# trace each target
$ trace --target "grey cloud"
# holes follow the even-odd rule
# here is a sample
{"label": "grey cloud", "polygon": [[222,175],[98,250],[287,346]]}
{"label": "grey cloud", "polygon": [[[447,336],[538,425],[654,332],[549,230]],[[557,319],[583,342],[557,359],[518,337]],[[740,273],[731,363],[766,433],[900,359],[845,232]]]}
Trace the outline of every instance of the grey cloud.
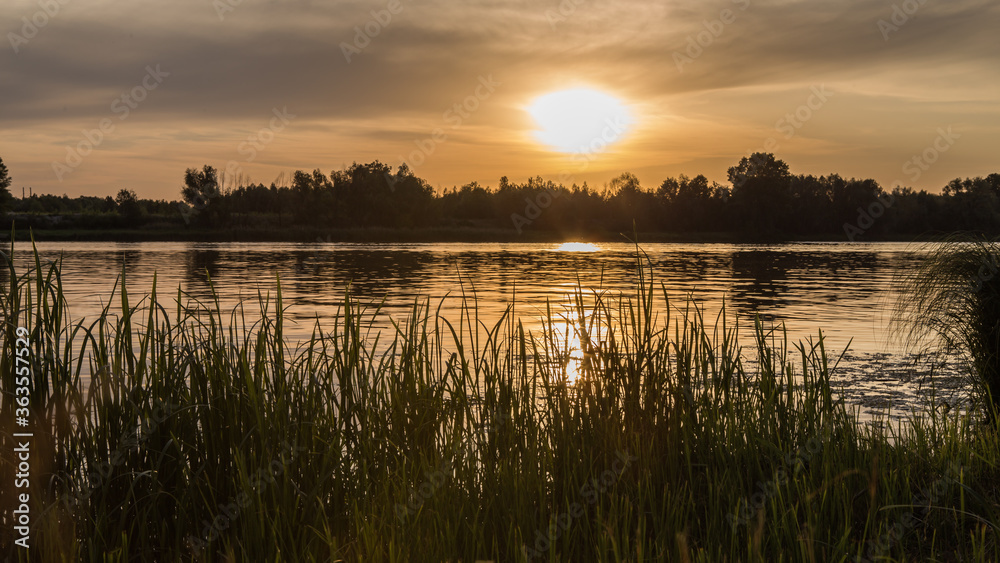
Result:
{"label": "grey cloud", "polygon": [[[558,13],[559,2],[521,3],[513,7],[501,2],[481,2],[457,7],[451,4],[402,1],[403,11],[347,65],[339,44],[353,40],[356,25],[363,27],[383,2],[330,4],[292,1],[255,4],[247,0],[219,23],[208,2],[195,2],[177,16],[168,11],[138,20],[91,16],[75,22],[68,13],[48,27],[18,56],[7,50],[1,56],[0,114],[7,123],[102,115],[115,95],[135,85],[147,64],[159,63],[173,75],[147,111],[166,118],[251,119],[274,106],[293,106],[307,119],[330,119],[436,110],[446,103],[441,92],[461,93],[470,79],[481,73],[503,73],[521,85],[550,73],[553,66],[654,95],[839,76],[862,75],[905,64],[917,70],[955,62],[957,51],[963,64],[995,62],[998,49],[990,24],[998,6],[981,0],[928,1],[910,22],[885,43],[876,22],[891,15],[891,4],[869,0],[801,2],[754,2],[743,12],[732,2],[682,2],[669,9],[633,2],[616,3],[585,0],[552,30],[545,13]],[[678,73],[672,54],[684,50],[686,38],[700,30],[703,20],[715,17],[723,7],[733,9],[738,18],[692,63]]]}

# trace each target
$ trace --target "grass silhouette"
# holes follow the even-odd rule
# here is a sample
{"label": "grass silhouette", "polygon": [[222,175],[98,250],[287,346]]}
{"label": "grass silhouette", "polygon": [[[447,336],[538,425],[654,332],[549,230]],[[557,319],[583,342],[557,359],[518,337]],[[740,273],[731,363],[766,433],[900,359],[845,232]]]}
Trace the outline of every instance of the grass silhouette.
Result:
{"label": "grass silhouette", "polygon": [[[639,255],[640,282],[627,295],[578,291],[572,324],[585,332],[600,325],[575,384],[566,382],[567,352],[551,334],[560,320],[550,316],[547,334],[528,334],[512,310],[490,326],[478,319],[475,294],[466,294],[461,319],[451,323],[423,300],[389,332],[372,329],[379,308],[363,308],[348,296],[338,322],[316,328],[307,342],[286,342],[280,279],[273,293],[225,311],[217,298],[199,303],[180,292],[163,302],[156,289],[136,300],[122,275],[114,301],[97,319],[71,320],[61,288],[59,263],[43,265],[35,253],[34,266],[22,272],[9,263],[2,299],[5,341],[0,371],[11,374],[16,327],[30,332],[33,385],[32,546],[30,554],[13,545],[12,496],[0,499],[0,553],[16,561],[653,561],[813,561],[947,559],[988,562],[998,557],[996,486],[1000,455],[996,426],[979,426],[969,414],[932,412],[899,425],[861,425],[830,389],[831,366],[822,339],[790,345],[783,331],[755,324],[751,348],[741,349],[739,330],[724,314],[707,321],[694,303],[675,307]],[[3,484],[13,482],[15,455],[5,446],[0,471]],[[5,381],[1,412],[12,412],[14,398]],[[3,420],[5,444],[17,430]]]}

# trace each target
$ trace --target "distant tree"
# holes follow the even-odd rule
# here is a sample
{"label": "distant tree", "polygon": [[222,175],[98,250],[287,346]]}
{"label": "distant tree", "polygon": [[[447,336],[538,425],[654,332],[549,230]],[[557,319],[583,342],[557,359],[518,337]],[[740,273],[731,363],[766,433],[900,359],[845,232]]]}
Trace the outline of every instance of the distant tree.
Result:
{"label": "distant tree", "polygon": [[[311,224],[326,219],[335,218],[338,210],[337,203],[334,197],[331,180],[317,168],[311,174],[297,169],[293,175],[291,191],[295,198],[293,212],[298,222]],[[360,213],[359,209],[354,213]]]}
{"label": "distant tree", "polygon": [[707,199],[712,196],[713,191],[709,184],[708,180],[703,174],[690,179],[683,175],[678,187],[677,198],[695,201]]}
{"label": "distant tree", "polygon": [[771,233],[783,229],[788,222],[790,214],[790,175],[788,165],[770,153],[754,153],[749,157],[744,157],[737,166],[729,168],[728,177],[733,186],[732,195],[734,203],[746,224],[751,230],[759,234]]}
{"label": "distant tree", "polygon": [[609,185],[609,191],[614,195],[629,195],[643,191],[639,179],[633,173],[625,172],[612,180]]}
{"label": "distant tree", "polygon": [[682,175],[675,201],[675,208],[679,216],[679,221],[685,230],[690,231],[706,229],[709,220],[710,210],[709,206],[715,190],[703,174],[690,179]]}
{"label": "distant tree", "polygon": [[505,191],[512,190],[513,186],[507,176],[502,176],[499,181],[498,191]]}
{"label": "distant tree", "polygon": [[656,192],[657,197],[662,198],[666,203],[670,203],[678,194],[680,190],[680,182],[676,179],[671,177],[663,181]]}
{"label": "distant tree", "polygon": [[8,189],[12,182],[12,178],[10,178],[7,167],[0,158],[0,213],[5,212],[7,209],[10,201],[12,197]]}
{"label": "distant tree", "polygon": [[1000,185],[1000,178],[995,174],[986,178],[979,177],[962,179],[957,177],[944,187],[943,193],[946,197],[945,216],[965,230],[984,231],[996,231],[1000,226],[998,215],[1000,211],[1000,200],[998,192]]}
{"label": "distant tree", "polygon": [[817,177],[810,175],[799,175],[792,177],[790,181],[791,203],[791,212],[788,220],[785,224],[787,230],[797,233],[831,233],[836,232],[842,223],[835,223],[833,212],[832,197],[834,186],[834,182],[826,177]]}
{"label": "distant tree", "polygon": [[114,200],[120,211],[121,208],[138,204],[138,197],[134,191],[122,188],[117,194]]}
{"label": "distant tree", "polygon": [[119,215],[130,224],[134,224],[142,217],[142,210],[137,196],[134,191],[126,189],[121,189],[115,197],[115,202]]}
{"label": "distant tree", "polygon": [[214,167],[206,165],[200,170],[191,167],[185,171],[184,186],[181,193],[185,202],[189,204],[188,208],[182,207],[181,211],[187,223],[192,216],[201,223],[208,224],[217,224],[219,220],[224,219],[226,215],[225,211],[220,209],[221,205],[209,205],[221,200],[222,193],[220,189],[218,172]]}
{"label": "distant tree", "polygon": [[1000,174],[994,173],[986,177],[985,181],[990,187],[996,195],[1000,196]]}
{"label": "distant tree", "polygon": [[462,186],[460,190],[456,189],[450,193],[446,193],[441,196],[441,202],[444,209],[443,217],[456,218],[462,221],[476,221],[488,219],[494,217],[494,209],[490,191],[480,185],[474,181]]}
{"label": "distant tree", "polygon": [[212,199],[221,195],[219,184],[218,174],[215,168],[206,164],[200,171],[194,168],[190,168],[186,170],[184,180],[185,185],[182,189],[182,195],[185,201],[197,209],[205,208]]}
{"label": "distant tree", "polygon": [[[391,167],[378,161],[365,164],[353,163],[349,168],[331,172],[330,180],[337,224],[349,227],[402,227],[406,228],[429,225],[435,201],[434,189],[416,175],[403,163],[394,174]],[[314,172],[314,180],[310,185],[316,185]]]}
{"label": "distant tree", "polygon": [[786,179],[790,173],[787,163],[775,158],[773,153],[754,153],[749,157],[743,157],[738,165],[728,169],[729,181],[734,184],[734,188],[742,188],[749,181],[759,179]]}
{"label": "distant tree", "polygon": [[634,226],[641,230],[647,230],[652,227],[654,222],[652,218],[654,214],[653,203],[655,195],[644,190],[637,176],[629,172],[625,172],[611,181],[608,187],[608,194],[611,207],[610,228],[622,231],[628,231]]}
{"label": "distant tree", "polygon": [[661,213],[659,224],[663,229],[671,231],[703,231],[712,229],[719,221],[716,216],[721,198],[717,193],[722,186],[711,184],[704,175],[698,175],[694,179],[682,174],[677,178],[668,178],[662,182],[656,193],[656,200]]}

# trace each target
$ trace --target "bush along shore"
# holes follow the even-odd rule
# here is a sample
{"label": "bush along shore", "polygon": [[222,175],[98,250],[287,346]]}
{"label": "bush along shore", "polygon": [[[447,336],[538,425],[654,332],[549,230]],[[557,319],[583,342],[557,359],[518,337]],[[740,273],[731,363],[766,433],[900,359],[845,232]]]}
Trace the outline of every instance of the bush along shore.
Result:
{"label": "bush along shore", "polygon": [[[99,318],[71,319],[57,264],[42,264],[36,255],[33,267],[21,272],[9,262],[0,277],[3,286],[2,435],[0,554],[13,561],[692,561],[996,561],[997,557],[999,430],[984,400],[967,412],[929,412],[897,426],[863,425],[829,388],[837,354],[825,349],[821,333],[810,341],[791,344],[782,332],[757,323],[751,338],[741,337],[724,315],[706,320],[695,305],[670,304],[639,255],[640,282],[628,296],[580,292],[569,326],[579,334],[582,357],[570,358],[554,315],[543,334],[527,333],[511,309],[500,321],[480,322],[474,297],[467,297],[460,322],[444,320],[432,303],[420,302],[388,332],[370,329],[379,311],[347,297],[340,322],[316,328],[308,342],[286,341],[280,279],[271,294],[226,311],[216,299],[201,303],[182,293],[129,295],[125,277]],[[15,433],[30,431],[30,471],[23,479],[29,525],[19,527],[19,497],[9,494],[20,470]],[[27,374],[27,394],[15,392],[14,373]],[[27,425],[15,425],[16,408],[27,408]]]}

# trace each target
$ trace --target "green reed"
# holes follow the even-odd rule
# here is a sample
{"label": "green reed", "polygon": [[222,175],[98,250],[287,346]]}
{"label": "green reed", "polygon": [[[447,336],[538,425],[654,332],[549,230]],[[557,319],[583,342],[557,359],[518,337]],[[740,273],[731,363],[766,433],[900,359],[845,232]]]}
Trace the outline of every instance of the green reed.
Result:
{"label": "green reed", "polygon": [[[5,493],[0,508],[0,551],[16,560],[71,561],[816,561],[950,559],[989,561],[997,558],[997,428],[955,411],[946,416],[934,411],[896,426],[861,425],[830,389],[831,366],[822,338],[790,344],[783,331],[756,322],[749,347],[726,311],[709,320],[694,302],[675,307],[637,252],[638,281],[632,294],[578,290],[569,314],[548,313],[542,332],[526,331],[513,304],[499,320],[480,319],[474,290],[465,291],[460,319],[447,320],[433,303],[421,299],[388,330],[374,328],[383,314],[378,305],[361,305],[348,291],[338,322],[316,324],[307,342],[287,342],[280,279],[271,293],[226,310],[215,295],[204,303],[179,292],[164,301],[155,284],[149,295],[131,296],[122,272],[113,302],[96,319],[73,320],[61,288],[59,263],[43,264],[36,251],[33,268],[20,272],[9,261],[3,287],[2,413],[12,413],[12,342],[18,325],[30,330],[33,354],[35,455],[31,478],[34,525],[30,555],[12,546],[11,500]],[[13,482],[10,415],[2,421],[4,440],[0,483]],[[578,333],[581,357],[573,360],[565,342],[570,330]],[[567,367],[576,361],[577,379],[567,382]]]}
{"label": "green reed", "polygon": [[1000,242],[986,238],[955,235],[927,247],[928,251],[915,271],[899,273],[896,282],[902,296],[897,302],[892,315],[897,331],[912,345],[929,339],[938,352],[960,352],[971,367],[971,385],[987,416],[994,417],[1000,404],[1000,277],[996,276],[1000,268]]}

